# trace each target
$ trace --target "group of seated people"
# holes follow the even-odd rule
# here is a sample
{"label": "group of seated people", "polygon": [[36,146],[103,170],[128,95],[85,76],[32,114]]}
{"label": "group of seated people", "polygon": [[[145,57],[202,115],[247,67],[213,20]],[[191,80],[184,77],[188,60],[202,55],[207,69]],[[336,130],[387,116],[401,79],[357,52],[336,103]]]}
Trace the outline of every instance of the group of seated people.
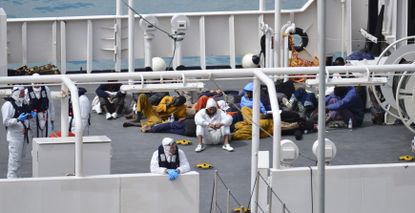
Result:
{"label": "group of seated people", "polygon": [[[189,105],[183,95],[172,95],[165,93],[138,94],[131,114],[127,116],[130,120],[124,123],[123,127],[137,126],[142,133],[172,133],[197,138],[196,153],[205,150],[207,144],[222,144],[222,149],[231,152],[235,149],[230,145],[230,140],[244,140],[251,139],[252,129],[253,83],[251,82],[244,86],[241,92],[233,91],[223,91],[219,90],[202,92],[195,104]],[[281,111],[282,133],[295,135],[296,139],[300,140],[303,133],[316,131],[317,115],[317,100],[316,96],[290,81],[276,83],[278,99]],[[351,121],[354,128],[362,125],[364,113],[364,104],[356,89],[352,87],[336,87],[333,93],[326,97],[326,119],[328,126],[337,128],[346,127]],[[97,88],[96,93],[99,98],[100,108],[105,114],[107,119],[116,119],[123,111],[125,93],[119,90],[121,85],[113,82],[109,85],[102,85]],[[261,86],[260,119],[260,137],[268,137],[272,135],[273,125],[270,104],[266,87]]]}

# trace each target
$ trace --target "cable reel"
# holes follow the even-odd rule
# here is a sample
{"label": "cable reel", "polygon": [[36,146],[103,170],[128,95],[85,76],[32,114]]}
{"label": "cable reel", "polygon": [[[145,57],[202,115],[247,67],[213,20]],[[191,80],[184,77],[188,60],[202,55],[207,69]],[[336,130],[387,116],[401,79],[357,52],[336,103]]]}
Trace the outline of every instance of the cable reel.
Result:
{"label": "cable reel", "polygon": [[[396,91],[398,87],[398,84],[401,78],[402,73],[392,71],[387,73],[388,78],[388,82],[384,85],[380,86],[372,86],[372,90],[374,91],[374,95],[377,101],[382,108],[386,112],[390,115],[398,119],[401,119],[397,110]],[[397,49],[390,54],[383,64],[399,64],[406,61],[415,61],[415,47],[414,43],[409,45],[403,46]],[[399,40],[388,46],[382,53],[379,57],[376,64],[379,65],[382,58],[385,57],[385,54],[398,44],[402,42],[415,37],[415,36],[411,36],[404,39]]]}
{"label": "cable reel", "polygon": [[397,109],[399,117],[405,126],[410,130],[415,133],[415,80],[415,76],[407,72],[404,72],[398,83],[396,93],[396,101]]}

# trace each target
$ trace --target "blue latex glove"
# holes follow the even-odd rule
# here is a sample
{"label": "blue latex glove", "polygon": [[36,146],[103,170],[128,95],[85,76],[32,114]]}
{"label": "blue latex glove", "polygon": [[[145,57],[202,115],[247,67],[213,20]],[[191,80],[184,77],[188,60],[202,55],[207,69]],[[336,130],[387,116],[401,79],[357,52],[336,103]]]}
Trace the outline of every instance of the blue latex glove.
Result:
{"label": "blue latex glove", "polygon": [[31,111],[31,116],[32,118],[36,118],[37,116],[37,112],[35,111]]}
{"label": "blue latex glove", "polygon": [[167,171],[169,178],[170,181],[172,181],[176,179],[177,175],[174,173],[177,173],[175,169],[168,169]]}
{"label": "blue latex glove", "polygon": [[174,173],[173,173],[175,177],[173,178],[176,179],[179,177],[179,172],[176,170],[174,170]]}
{"label": "blue latex glove", "polygon": [[22,113],[18,116],[17,120],[22,122],[27,119],[27,114],[26,113]]}

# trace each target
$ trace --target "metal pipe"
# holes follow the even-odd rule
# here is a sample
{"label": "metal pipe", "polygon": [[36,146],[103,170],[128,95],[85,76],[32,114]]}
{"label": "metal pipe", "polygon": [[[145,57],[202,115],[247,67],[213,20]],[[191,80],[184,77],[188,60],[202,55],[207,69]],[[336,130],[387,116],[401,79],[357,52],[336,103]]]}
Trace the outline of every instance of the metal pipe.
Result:
{"label": "metal pipe", "polygon": [[0,75],[3,76],[7,75],[8,60],[7,45],[7,15],[2,7],[1,9],[0,7]]}
{"label": "metal pipe", "polygon": [[280,48],[281,34],[279,30],[280,29],[281,21],[281,9],[280,7],[281,3],[280,1],[282,0],[275,0],[274,5],[274,11],[275,9],[274,16],[274,29],[275,33],[274,40],[274,67],[280,67],[280,52],[279,54]]}
{"label": "metal pipe", "polygon": [[134,54],[134,26],[135,28],[134,11],[130,8],[134,8],[134,2],[133,0],[129,0],[128,2],[129,6],[128,11],[128,72],[134,72],[135,59]]}
{"label": "metal pipe", "polygon": [[266,68],[270,68],[273,67],[273,58],[272,41],[272,36],[273,32],[271,28],[268,27],[268,25],[264,25],[266,26],[265,29],[266,52],[265,57],[265,66]]}
{"label": "metal pipe", "polygon": [[62,85],[61,86],[61,90],[62,94],[65,94],[65,96],[61,98],[61,137],[67,137],[68,135],[69,128],[68,125],[68,114],[67,112],[69,111],[68,94],[68,86],[67,88],[64,84]]}
{"label": "metal pipe", "polygon": [[296,24],[292,23],[284,30],[284,45],[283,50],[284,50],[283,54],[284,58],[283,61],[283,65],[284,67],[288,67],[289,53],[289,46],[288,34],[290,33],[294,33],[295,31],[295,25]]}
{"label": "metal pipe", "polygon": [[60,24],[60,34],[61,52],[61,69],[61,73],[66,73],[66,38],[66,25],[65,21],[61,21]]}
{"label": "metal pipe", "polygon": [[[75,176],[78,177],[82,177],[83,175],[83,153],[82,144],[83,146],[82,139],[82,129],[81,114],[80,110],[79,99],[78,90],[76,86],[69,78],[65,76],[61,76],[62,83],[67,87],[71,93],[71,99],[72,103],[73,113],[75,124]],[[67,111],[65,112],[62,111],[61,113],[67,113]]]}
{"label": "metal pipe", "polygon": [[145,59],[144,67],[152,67],[152,54],[151,41],[153,38],[153,34],[150,32],[146,32],[144,35],[144,61]]}
{"label": "metal pipe", "polygon": [[218,172],[219,171],[215,170],[214,183],[213,198],[213,213],[216,213],[217,205],[217,180]]}
{"label": "metal pipe", "polygon": [[259,11],[265,11],[265,0],[259,0]]}
{"label": "metal pipe", "polygon": [[174,61],[173,70],[176,70],[177,67],[181,65],[182,65],[182,41],[173,41],[173,42],[177,43],[172,45],[176,45],[175,49],[176,48]]}
{"label": "metal pipe", "polygon": [[252,136],[251,159],[251,191],[253,194],[251,202],[251,212],[256,213],[257,211],[257,199],[256,195],[259,187],[255,187],[256,178],[257,174],[258,166],[258,155],[260,139],[260,131],[259,127],[260,119],[260,82],[258,78],[254,78],[253,85],[253,96],[252,119],[252,123],[258,125],[252,125]]}
{"label": "metal pipe", "polygon": [[273,168],[276,169],[280,169],[280,160],[281,150],[280,146],[281,134],[281,121],[280,110],[277,98],[277,95],[274,82],[263,72],[260,70],[256,70],[254,73],[257,78],[267,86],[267,90],[269,94],[270,101],[273,119]]}
{"label": "metal pipe", "polygon": [[[279,56],[279,59],[281,64],[279,65],[283,67],[284,66],[283,64],[284,58],[283,53],[284,55],[284,45],[280,45],[279,54],[278,52]],[[280,34],[280,39],[284,38],[283,37],[283,35],[286,29],[291,25],[291,21],[288,21],[287,23],[282,26],[279,32]]]}
{"label": "metal pipe", "polygon": [[[217,79],[228,78],[233,79],[254,77],[259,70],[266,75],[298,74],[314,75],[319,73],[319,67],[289,67],[287,68],[249,68],[241,70],[242,69],[228,69],[206,70],[193,72],[185,71],[165,72],[161,71],[157,72],[146,72],[124,73],[110,73],[88,74],[67,74],[65,76],[78,83],[89,82],[101,82],[111,80],[130,80],[128,79],[141,80],[141,75],[144,80],[164,78],[181,78],[184,76],[189,80],[193,78],[202,78],[196,81],[208,81],[213,77]],[[371,73],[379,74],[386,73],[393,71],[398,72],[402,71],[415,72],[415,66],[411,64],[392,64],[379,66],[375,65],[359,66],[335,66],[325,67],[329,74],[352,72],[367,73],[368,68]],[[61,75],[41,75],[39,76],[22,76],[0,77],[0,81],[2,84],[29,83],[61,83],[60,78]]]}
{"label": "metal pipe", "polygon": [[341,57],[344,58],[344,54],[345,40],[345,27],[346,29],[345,22],[345,0],[341,0],[341,27],[342,25],[341,30]]}
{"label": "metal pipe", "polygon": [[93,65],[93,25],[91,20],[88,20],[87,29],[87,63],[86,67],[87,73],[91,73],[93,68],[92,63]]}
{"label": "metal pipe", "polygon": [[325,58],[326,50],[326,0],[318,0],[317,7],[318,14],[317,18],[318,28],[318,42],[319,46],[318,53],[320,61],[319,70],[319,80],[320,82],[319,87],[318,110],[318,151],[319,149],[318,158],[318,208],[318,213],[325,213],[325,102],[326,80],[325,82],[326,74]]}
{"label": "metal pipe", "polygon": [[116,0],[116,17],[115,36],[115,51],[115,70],[116,72],[120,72],[121,70],[122,50],[122,21],[121,17],[122,13],[122,1],[120,0]]}
{"label": "metal pipe", "polygon": [[22,30],[21,35],[22,36],[21,40],[22,50],[22,65],[27,65],[28,61],[27,56],[28,51],[27,36],[27,23],[23,21],[21,29]]}

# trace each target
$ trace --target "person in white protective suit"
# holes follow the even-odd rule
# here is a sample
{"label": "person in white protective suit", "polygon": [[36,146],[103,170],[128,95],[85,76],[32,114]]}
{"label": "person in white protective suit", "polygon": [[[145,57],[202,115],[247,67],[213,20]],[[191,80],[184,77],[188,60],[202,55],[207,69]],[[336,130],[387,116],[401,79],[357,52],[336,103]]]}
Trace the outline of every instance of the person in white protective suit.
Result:
{"label": "person in white protective suit", "polygon": [[206,105],[206,108],[199,111],[195,114],[196,133],[198,144],[195,149],[196,152],[201,152],[206,148],[206,144],[216,144],[223,143],[222,148],[227,151],[231,152],[235,149],[229,145],[230,137],[230,126],[232,123],[233,118],[229,115],[228,115],[223,111],[219,109],[215,100],[211,98],[209,98]]}
{"label": "person in white protective suit", "polygon": [[24,96],[25,96],[24,87],[18,86],[13,87],[11,96],[4,99],[6,100],[1,109],[3,121],[3,124],[6,128],[6,137],[8,144],[9,153],[8,160],[8,165],[7,178],[17,178],[19,169],[21,167],[22,161],[25,155],[25,149],[29,141],[29,131],[30,126],[29,119],[32,117],[36,116],[36,112],[31,112],[28,105],[25,101]]}
{"label": "person in white protective suit", "polygon": [[167,174],[170,181],[174,181],[179,175],[190,171],[190,165],[187,159],[185,154],[182,150],[177,148],[175,141],[171,137],[166,137],[162,139],[162,143],[154,153],[153,153],[150,165],[150,169],[151,173],[160,174]]}
{"label": "person in white protective suit", "polygon": [[[81,127],[83,134],[83,135],[87,135],[87,130],[90,124],[90,118],[91,104],[89,99],[86,95],[87,90],[83,87],[79,87],[78,90],[79,100],[81,119]],[[69,122],[68,120],[69,131],[74,133],[76,128],[75,123],[75,121],[73,115],[73,109],[71,100],[70,99],[69,106]]]}
{"label": "person in white protective suit", "polygon": [[[37,112],[36,118],[32,119],[32,128],[35,133],[36,131],[35,137],[48,137],[54,129],[55,108],[53,102],[49,87],[32,84],[31,87],[26,88],[26,99],[29,104],[31,111]],[[36,73],[32,76],[37,76],[40,74]]]}

